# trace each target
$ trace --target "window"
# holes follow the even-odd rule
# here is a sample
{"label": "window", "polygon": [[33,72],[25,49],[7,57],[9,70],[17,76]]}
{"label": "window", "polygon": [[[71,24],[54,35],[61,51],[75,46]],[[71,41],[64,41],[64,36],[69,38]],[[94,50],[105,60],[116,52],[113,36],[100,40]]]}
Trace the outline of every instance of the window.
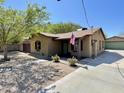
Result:
{"label": "window", "polygon": [[38,51],[42,50],[41,49],[41,42],[40,41],[36,41],[35,44],[35,49]]}
{"label": "window", "polygon": [[83,50],[83,41],[82,39],[80,43],[81,51]]}

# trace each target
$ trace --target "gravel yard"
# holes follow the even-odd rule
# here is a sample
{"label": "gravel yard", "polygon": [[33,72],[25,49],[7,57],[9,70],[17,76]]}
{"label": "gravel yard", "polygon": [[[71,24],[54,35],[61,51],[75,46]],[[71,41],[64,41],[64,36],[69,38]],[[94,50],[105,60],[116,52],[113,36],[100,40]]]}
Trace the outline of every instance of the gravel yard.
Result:
{"label": "gravel yard", "polygon": [[[54,62],[44,60],[44,61],[40,59],[40,60],[34,57],[28,55],[28,54],[20,52],[12,52],[8,54],[11,58],[11,60],[7,62],[0,64],[0,93],[37,93],[37,90],[47,86],[58,80],[68,74],[77,69],[75,68],[73,68],[67,65],[68,64],[58,63],[52,63]],[[0,54],[1,58],[2,56],[2,54]]]}

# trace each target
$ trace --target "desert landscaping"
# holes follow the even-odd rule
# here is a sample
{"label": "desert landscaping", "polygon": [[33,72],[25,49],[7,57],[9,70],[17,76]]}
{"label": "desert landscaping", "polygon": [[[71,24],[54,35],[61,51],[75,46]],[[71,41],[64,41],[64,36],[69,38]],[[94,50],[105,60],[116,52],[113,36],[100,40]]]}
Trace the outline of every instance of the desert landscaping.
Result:
{"label": "desert landscaping", "polygon": [[[10,56],[11,60],[0,64],[0,93],[35,93],[37,90],[45,87],[60,79],[66,75],[77,69],[72,67],[71,67],[66,64],[61,63],[55,63],[51,61],[43,60],[43,59],[41,60],[29,55],[28,53],[17,52],[17,51],[15,52],[10,52],[9,54],[9,58]],[[0,54],[1,56],[2,58],[2,54]]]}

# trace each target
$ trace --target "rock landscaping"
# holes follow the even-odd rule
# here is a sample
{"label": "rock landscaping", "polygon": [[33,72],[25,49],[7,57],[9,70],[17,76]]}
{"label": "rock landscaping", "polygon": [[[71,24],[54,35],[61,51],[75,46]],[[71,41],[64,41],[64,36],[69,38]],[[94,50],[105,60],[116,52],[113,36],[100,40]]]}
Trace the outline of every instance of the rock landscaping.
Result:
{"label": "rock landscaping", "polygon": [[[20,56],[16,57],[13,57],[11,60],[1,64],[0,67],[0,93],[38,93],[36,92],[40,89],[42,89],[46,86],[52,83],[66,75],[75,70],[74,68],[68,67],[65,65],[61,63],[54,63],[49,61],[43,62],[37,62],[35,61],[39,59],[28,57],[30,56],[25,57]],[[65,69],[62,68],[65,67]],[[67,70],[69,71],[66,71]]]}

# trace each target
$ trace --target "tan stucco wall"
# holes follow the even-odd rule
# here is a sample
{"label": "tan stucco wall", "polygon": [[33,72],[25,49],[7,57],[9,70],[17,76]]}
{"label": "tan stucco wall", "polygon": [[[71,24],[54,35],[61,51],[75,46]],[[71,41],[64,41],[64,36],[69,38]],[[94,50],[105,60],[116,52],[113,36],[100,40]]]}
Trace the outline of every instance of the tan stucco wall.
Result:
{"label": "tan stucco wall", "polygon": [[[91,57],[92,53],[91,42],[91,36],[84,36],[86,37],[79,38],[78,41],[78,50],[79,51],[75,52],[71,50],[71,46],[69,43],[69,52],[73,55],[79,57]],[[83,40],[82,45],[83,49],[82,47],[83,50],[81,52],[81,40]]]}
{"label": "tan stucco wall", "polygon": [[[46,56],[51,56],[56,54],[60,54],[61,52],[61,42],[59,41],[57,41],[52,38],[41,35],[34,35],[32,39],[31,39],[27,42],[23,42],[26,43],[30,43],[31,47],[31,52],[34,53],[40,53]],[[41,42],[41,50],[40,51],[36,51],[35,47],[35,43],[37,40]],[[23,45],[22,45],[20,49],[23,50],[22,46],[23,48]]]}
{"label": "tan stucco wall", "polygon": [[[96,31],[93,35],[89,35],[81,38],[79,38],[78,49],[80,51],[75,52],[71,50],[71,46],[69,44],[69,51],[72,55],[80,57],[91,57],[93,55],[97,56],[98,54],[104,51],[105,43],[105,39],[101,31]],[[92,40],[96,40],[96,42],[93,50],[92,41]],[[81,40],[83,40],[83,44],[82,47],[83,45],[83,49],[81,52],[81,44],[80,46],[81,42],[80,44]]]}
{"label": "tan stucco wall", "polygon": [[34,35],[32,39],[30,39],[31,51],[32,52],[37,52],[35,48],[35,43],[37,40],[41,42],[41,50],[38,52],[44,55],[48,55],[48,43],[50,39],[51,38],[46,37],[42,35],[35,35],[35,37]]}
{"label": "tan stucco wall", "polygon": [[92,55],[92,51],[91,40],[91,36],[86,36],[83,38],[80,39],[83,40],[83,50],[81,52],[81,56],[84,57],[91,57]]}
{"label": "tan stucco wall", "polygon": [[[96,57],[99,53],[100,53],[104,51],[105,44],[105,40],[104,36],[103,36],[101,31],[98,31],[93,34],[91,39],[94,40],[96,40],[95,46],[95,50],[94,53]],[[92,49],[92,53],[93,55],[93,51]]]}
{"label": "tan stucco wall", "polygon": [[[72,55],[80,57],[91,57],[94,53],[95,55],[96,56],[104,50],[104,47],[102,47],[106,44],[104,44],[105,40],[104,41],[104,36],[103,36],[101,31],[96,31],[93,35],[89,35],[78,39],[78,50],[79,51],[75,52],[71,50],[71,46],[69,42],[68,45],[68,53],[69,51]],[[62,51],[61,44],[61,39],[60,41],[58,40],[59,41],[52,39],[54,38],[47,37],[43,35],[35,35],[31,40],[30,38],[31,52],[38,52],[35,49],[35,41],[41,41],[41,50],[39,51],[40,53],[45,55],[50,56],[57,54],[60,55],[62,53],[61,49]],[[92,40],[96,40],[95,47],[93,51]],[[81,40],[83,40],[83,49],[81,52]],[[100,46],[101,43],[101,48]]]}
{"label": "tan stucco wall", "polygon": [[48,55],[51,56],[56,54],[60,55],[61,53],[61,41],[57,41],[52,39],[53,38],[50,38],[48,46],[48,52],[49,50]]}

